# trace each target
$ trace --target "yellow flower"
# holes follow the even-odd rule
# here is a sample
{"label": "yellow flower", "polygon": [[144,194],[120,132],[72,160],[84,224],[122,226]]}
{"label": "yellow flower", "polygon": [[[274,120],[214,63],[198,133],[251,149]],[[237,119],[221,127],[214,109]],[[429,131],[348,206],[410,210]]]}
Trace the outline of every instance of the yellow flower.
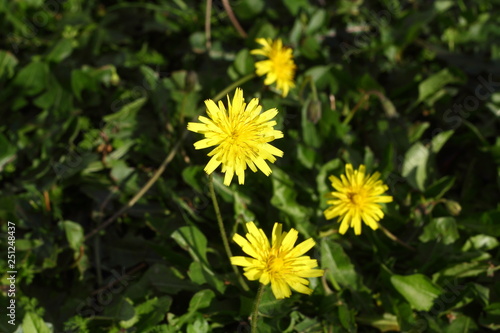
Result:
{"label": "yellow flower", "polygon": [[379,204],[393,201],[392,196],[380,195],[389,189],[380,179],[380,173],[376,172],[371,176],[365,174],[366,169],[364,165],[360,165],[359,170],[353,170],[352,164],[346,164],[346,176],[341,175],[341,179],[331,175],[329,178],[335,191],[328,193],[326,197],[333,200],[326,201],[332,206],[325,210],[324,213],[326,219],[331,219],[338,216],[341,223],[339,234],[344,234],[349,227],[353,227],[356,235],[361,234],[361,221],[363,221],[374,230],[378,228],[378,222],[384,215]]}
{"label": "yellow flower", "polygon": [[258,167],[267,177],[272,172],[265,160],[275,163],[276,156],[283,157],[283,152],[268,143],[283,136],[283,132],[273,129],[277,122],[272,120],[276,115],[278,110],[274,108],[261,113],[262,108],[257,98],[252,99],[248,105],[244,101],[242,89],[237,88],[231,104],[228,95],[228,112],[220,100],[217,106],[211,99],[205,100],[206,110],[209,118],[202,116],[198,118],[201,123],[188,122],[187,130],[203,134],[205,138],[195,143],[195,149],[201,149],[216,146],[208,155],[212,157],[204,169],[207,174],[211,174],[222,163],[222,172],[225,173],[224,184],[229,186],[234,175],[238,176],[239,184],[244,184],[246,166],[256,173]]}
{"label": "yellow flower", "polygon": [[287,232],[282,232],[282,224],[275,223],[272,234],[272,246],[262,229],[258,229],[252,221],[246,224],[248,232],[246,235],[246,239],[238,234],[234,235],[233,239],[249,257],[239,256],[235,256],[230,258],[232,265],[244,266],[244,275],[250,280],[258,280],[265,285],[271,283],[271,287],[274,294],[277,299],[282,299],[291,295],[290,287],[298,292],[310,295],[313,290],[307,287],[309,281],[304,278],[313,277],[319,277],[323,275],[324,271],[320,269],[312,269],[318,266],[317,260],[311,258],[303,255],[316,244],[312,238],[306,240],[294,247],[298,237],[298,233],[294,228]]}
{"label": "yellow flower", "polygon": [[278,89],[282,91],[282,96],[286,97],[290,89],[294,87],[294,75],[296,68],[296,66],[293,60],[293,53],[292,49],[283,46],[281,39],[273,41],[271,39],[259,38],[255,41],[263,46],[261,47],[263,48],[251,50],[251,54],[262,55],[269,58],[266,60],[260,61],[255,64],[257,75],[262,76],[267,74],[264,84],[270,85],[276,82]]}

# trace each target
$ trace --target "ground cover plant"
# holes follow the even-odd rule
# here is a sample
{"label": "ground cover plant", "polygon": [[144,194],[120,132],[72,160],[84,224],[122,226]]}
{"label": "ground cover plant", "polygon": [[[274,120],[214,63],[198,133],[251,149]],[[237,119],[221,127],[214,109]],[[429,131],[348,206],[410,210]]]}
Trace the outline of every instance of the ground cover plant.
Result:
{"label": "ground cover plant", "polygon": [[500,231],[500,57],[498,1],[306,0],[158,0],[152,1],[0,0],[0,205],[1,255],[0,332],[117,332],[492,332],[500,329],[499,241]]}

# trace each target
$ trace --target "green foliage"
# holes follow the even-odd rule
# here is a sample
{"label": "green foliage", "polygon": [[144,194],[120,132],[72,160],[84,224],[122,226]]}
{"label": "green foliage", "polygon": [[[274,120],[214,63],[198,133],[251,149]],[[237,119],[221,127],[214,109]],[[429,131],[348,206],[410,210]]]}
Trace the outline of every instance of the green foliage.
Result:
{"label": "green foliage", "polygon": [[[257,96],[264,109],[278,108],[277,125],[285,137],[272,143],[285,153],[274,165],[270,177],[247,170],[245,185],[224,186],[219,171],[214,172],[214,183],[229,239],[248,221],[254,221],[269,234],[275,221],[300,231],[299,241],[312,237],[317,245],[308,253],[326,271],[324,278],[310,278],[311,296],[295,293],[289,299],[276,300],[268,286],[260,306],[259,332],[487,332],[500,330],[499,240],[500,199],[500,94],[498,25],[500,21],[498,1],[381,1],[241,0],[228,2],[248,37],[240,37],[221,1],[212,1],[209,35],[205,23],[206,1],[183,0],[131,1],[14,1],[0,0],[0,175],[1,267],[8,267],[9,235],[15,235],[16,307],[15,325],[9,324],[3,311],[0,332],[164,332],[244,332],[249,330],[249,316],[258,284],[249,281],[250,291],[242,289],[224,251],[206,177],[207,150],[196,151],[191,144],[201,138],[197,134],[184,135],[187,122],[204,111],[203,101],[216,95],[234,82],[254,72],[256,57],[250,53],[258,37],[280,38],[292,49],[297,67],[294,87],[285,99],[259,77],[241,84],[247,102]],[[366,165],[369,172],[379,171],[394,201],[384,205],[385,217],[379,222],[391,234],[363,226],[363,233],[339,235],[337,220],[326,221],[322,213],[327,207],[324,194],[333,189],[327,177],[342,174],[346,163]],[[161,176],[145,194],[140,192],[171,151],[175,153]],[[3,269],[0,304],[4,310],[10,304],[8,271]],[[233,255],[242,255],[240,248],[230,240]],[[9,234],[8,221],[15,223],[15,233]]]}

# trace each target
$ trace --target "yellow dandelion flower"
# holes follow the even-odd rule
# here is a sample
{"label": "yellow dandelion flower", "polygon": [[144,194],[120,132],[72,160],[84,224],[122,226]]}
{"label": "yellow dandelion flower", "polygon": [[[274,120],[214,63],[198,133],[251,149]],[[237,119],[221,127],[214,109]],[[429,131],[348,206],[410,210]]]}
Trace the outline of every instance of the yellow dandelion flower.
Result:
{"label": "yellow dandelion flower", "polygon": [[270,39],[259,38],[255,41],[263,46],[261,47],[263,48],[251,50],[252,54],[265,56],[269,59],[267,60],[260,61],[255,64],[257,75],[262,76],[267,74],[264,84],[270,85],[276,82],[277,88],[282,91],[282,96],[286,97],[290,89],[294,87],[294,75],[296,68],[296,66],[293,60],[293,50],[283,46],[281,39],[278,39],[274,41]]}
{"label": "yellow dandelion flower", "polygon": [[358,170],[353,170],[352,164],[346,164],[346,175],[341,175],[340,179],[334,176],[330,176],[329,178],[335,191],[328,193],[326,197],[333,200],[326,201],[332,206],[325,210],[324,213],[326,219],[332,219],[338,216],[341,223],[339,234],[344,234],[349,227],[353,227],[356,235],[361,234],[361,220],[374,230],[378,228],[378,221],[383,218],[384,214],[379,203],[387,203],[393,200],[392,196],[380,195],[389,189],[380,179],[380,173],[376,172],[370,176],[365,174],[366,170],[365,166],[361,165]]}
{"label": "yellow dandelion flower", "polygon": [[298,292],[310,295],[314,291],[306,286],[310,284],[306,278],[313,277],[319,277],[323,275],[324,271],[320,269],[312,269],[318,266],[317,260],[311,258],[303,255],[316,244],[312,238],[306,240],[294,247],[298,237],[298,233],[294,228],[287,232],[282,232],[282,224],[275,223],[272,233],[272,245],[269,241],[262,229],[258,229],[252,221],[246,224],[248,232],[246,235],[246,239],[238,234],[234,235],[233,239],[249,257],[239,256],[234,256],[230,258],[232,265],[244,266],[244,275],[250,280],[258,280],[265,285],[271,283],[271,287],[274,294],[277,299],[282,299],[291,295],[291,288]]}
{"label": "yellow dandelion flower", "polygon": [[272,172],[266,161],[273,163],[277,160],[275,156],[282,157],[283,152],[268,143],[283,136],[283,132],[273,129],[277,122],[273,120],[279,110],[273,108],[263,112],[258,99],[254,97],[247,105],[244,101],[242,89],[237,88],[231,104],[228,95],[228,112],[220,100],[218,106],[210,99],[205,101],[207,114],[209,118],[202,116],[198,118],[201,123],[189,122],[187,128],[191,131],[204,134],[205,138],[193,144],[196,150],[216,146],[208,155],[212,157],[204,169],[207,174],[211,174],[222,163],[222,172],[225,173],[224,184],[229,186],[234,175],[238,176],[239,184],[244,184],[245,172],[247,166],[255,173],[259,168],[267,177]]}

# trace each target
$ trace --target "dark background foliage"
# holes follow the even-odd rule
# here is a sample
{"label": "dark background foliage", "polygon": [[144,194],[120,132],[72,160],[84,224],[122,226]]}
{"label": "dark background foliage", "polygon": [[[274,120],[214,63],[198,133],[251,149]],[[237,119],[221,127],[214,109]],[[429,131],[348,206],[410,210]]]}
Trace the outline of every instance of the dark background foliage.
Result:
{"label": "dark background foliage", "polygon": [[[318,242],[311,254],[327,272],[324,279],[312,279],[313,296],[294,294],[290,299],[276,301],[268,289],[261,306],[260,332],[486,332],[500,329],[499,241],[500,140],[498,136],[500,105],[499,1],[411,1],[239,0],[229,2],[248,37],[242,38],[233,26],[221,1],[212,1],[210,44],[205,29],[206,2],[183,0],[131,1],[32,0],[20,1],[0,0],[0,199],[2,286],[0,332],[245,332],[257,283],[251,283],[251,292],[240,290],[223,249],[203,169],[208,160],[205,151],[195,151],[192,144],[200,135],[183,136],[188,121],[205,110],[202,102],[254,70],[254,59],[248,51],[257,47],[255,37],[280,38],[293,49],[297,65],[296,88],[284,99],[258,77],[242,85],[246,99],[258,97],[265,109],[278,107],[278,127],[286,136],[273,143],[286,154],[274,164],[272,176],[248,173],[245,185],[223,186],[220,172],[215,172],[214,179],[228,233],[243,232],[243,223],[254,219],[268,234],[276,220],[300,231],[300,241],[311,236]],[[338,235],[338,222],[324,220],[325,193],[331,190],[327,176],[343,174],[345,163],[365,164],[370,172],[380,171],[395,202],[385,205],[386,216],[381,222],[402,244],[364,226],[362,236]],[[15,235],[16,326],[8,323],[4,312],[10,303],[7,252]],[[132,201],[172,150],[176,153],[163,174],[137,202]],[[15,233],[8,228],[8,221],[15,223]]]}

